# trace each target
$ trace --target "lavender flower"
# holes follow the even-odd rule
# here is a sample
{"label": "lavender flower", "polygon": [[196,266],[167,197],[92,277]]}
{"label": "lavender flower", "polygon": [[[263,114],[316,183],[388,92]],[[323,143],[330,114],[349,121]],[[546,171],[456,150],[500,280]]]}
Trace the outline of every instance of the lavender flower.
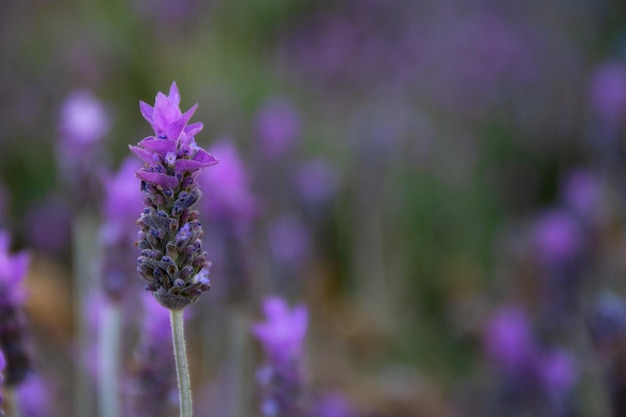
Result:
{"label": "lavender flower", "polygon": [[257,377],[263,391],[263,397],[261,408],[263,415],[269,417],[295,417],[305,415],[303,400],[304,395],[302,371],[304,343],[308,320],[308,314],[306,308],[300,305],[291,310],[283,299],[277,298],[267,298],[263,305],[266,321],[255,324],[252,331],[262,345],[267,362],[257,373]]}
{"label": "lavender flower", "polygon": [[230,277],[220,287],[221,293],[231,302],[238,302],[246,299],[251,289],[251,274],[246,255],[247,245],[250,241],[251,230],[258,211],[256,198],[251,192],[250,181],[248,173],[234,143],[229,139],[223,139],[213,144],[210,149],[212,153],[219,154],[222,162],[213,169],[204,171],[201,175],[202,189],[210,192],[211,198],[203,200],[202,211],[204,217],[213,229],[211,245],[214,257],[219,260],[220,271],[216,271],[221,276]]}
{"label": "lavender flower", "polygon": [[561,399],[572,389],[578,378],[578,374],[573,357],[564,350],[556,349],[545,354],[541,360],[539,366],[540,378],[546,391],[550,397],[556,400]]}
{"label": "lavender flower", "polygon": [[76,200],[75,204],[84,206],[89,205],[96,201],[100,191],[98,177],[103,166],[102,159],[102,139],[109,130],[109,117],[103,105],[90,93],[86,91],[78,91],[71,94],[64,104],[61,113],[59,129],[61,137],[57,144],[57,163],[66,182],[75,192],[71,193],[70,197]]}
{"label": "lavender flower", "polygon": [[31,375],[21,384],[16,393],[20,407],[21,416],[26,417],[45,417],[49,415],[50,411],[50,396],[49,387],[44,379],[37,375]]}
{"label": "lavender flower", "polygon": [[247,232],[249,227],[257,212],[257,202],[250,189],[250,179],[235,145],[230,139],[223,139],[213,144],[210,149],[212,153],[220,155],[222,163],[211,171],[204,171],[201,175],[203,189],[211,192],[211,199],[204,200],[203,208],[205,216],[215,222],[234,221],[241,232]]}
{"label": "lavender flower", "polygon": [[141,181],[141,189],[144,194],[144,210],[137,222],[141,229],[137,243],[141,253],[137,270],[140,277],[147,283],[146,289],[152,292],[162,305],[173,310],[182,309],[195,301],[202,292],[211,288],[208,276],[210,265],[202,248],[201,238],[203,233],[198,217],[199,213],[191,208],[201,196],[195,180],[201,169],[219,163],[214,157],[196,144],[194,137],[202,128],[202,123],[187,124],[197,108],[197,104],[183,114],[179,109],[180,97],[176,84],[172,83],[168,96],[160,92],[156,96],[155,107],[140,101],[141,113],[154,129],[155,135],[144,139],[136,146],[130,146],[131,151],[145,163],[145,167],[135,173]]}
{"label": "lavender flower", "polygon": [[301,198],[307,203],[315,206],[322,205],[331,199],[336,193],[338,186],[338,181],[337,174],[327,161],[321,158],[316,158],[305,163],[301,166],[295,176],[295,184]]}
{"label": "lavender flower", "polygon": [[299,115],[291,104],[284,99],[277,98],[268,100],[258,112],[256,120],[256,129],[262,148],[262,152],[270,158],[280,157],[286,154],[293,146],[300,129],[300,119]]}
{"label": "lavender flower", "polygon": [[145,313],[136,360],[133,366],[129,387],[131,413],[131,417],[153,417],[168,416],[173,414],[172,410],[177,405],[176,380],[175,370],[171,360],[172,352],[172,343],[169,325],[169,311],[161,306],[153,297],[147,295],[142,298],[142,303]]}
{"label": "lavender flower", "polygon": [[117,174],[106,179],[104,187],[106,193],[103,207],[104,223],[100,233],[105,255],[103,277],[103,289],[111,299],[119,300],[128,286],[128,280],[134,269],[134,262],[129,263],[127,253],[136,236],[136,231],[127,227],[135,220],[136,216],[142,209],[141,193],[136,184],[127,180],[133,173],[141,168],[140,163],[133,159],[127,158],[122,164]]}
{"label": "lavender flower", "polygon": [[5,372],[5,385],[16,386],[26,377],[30,369],[30,359],[25,347],[24,339],[25,327],[25,319],[22,307],[25,294],[22,288],[22,283],[27,271],[29,259],[24,252],[14,255],[9,254],[10,240],[9,236],[5,231],[0,231],[0,347],[4,353],[7,364]]}
{"label": "lavender flower", "polygon": [[296,217],[291,215],[283,215],[272,222],[268,227],[268,235],[269,245],[273,255],[276,260],[290,266],[299,265],[308,253],[310,246],[310,234],[305,224]]}
{"label": "lavender flower", "polygon": [[530,366],[535,353],[535,347],[529,322],[525,313],[522,309],[516,306],[506,306],[498,310],[492,317],[487,326],[485,337],[485,344],[486,352],[495,363],[507,374],[518,374],[525,371]]}
{"label": "lavender flower", "polygon": [[30,247],[36,248],[46,252],[59,254],[67,251],[70,245],[71,239],[71,225],[72,221],[71,208],[67,201],[61,198],[55,196],[51,196],[44,199],[31,207],[26,214],[26,236]]}
{"label": "lavender flower", "polygon": [[619,124],[621,119],[625,118],[626,104],[626,68],[621,62],[607,62],[596,69],[591,78],[589,93],[590,104],[596,116],[604,122],[612,126]]}

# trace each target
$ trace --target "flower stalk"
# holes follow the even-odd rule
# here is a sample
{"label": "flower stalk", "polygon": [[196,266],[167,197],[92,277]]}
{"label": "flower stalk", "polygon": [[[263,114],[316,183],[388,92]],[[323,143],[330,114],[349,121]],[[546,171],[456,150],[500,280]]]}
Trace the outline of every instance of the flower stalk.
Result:
{"label": "flower stalk", "polygon": [[183,310],[170,310],[170,318],[174,351],[175,362],[176,366],[179,391],[180,417],[192,417],[193,412],[192,407],[192,398],[190,378],[186,351],[186,347],[184,335],[184,329]]}

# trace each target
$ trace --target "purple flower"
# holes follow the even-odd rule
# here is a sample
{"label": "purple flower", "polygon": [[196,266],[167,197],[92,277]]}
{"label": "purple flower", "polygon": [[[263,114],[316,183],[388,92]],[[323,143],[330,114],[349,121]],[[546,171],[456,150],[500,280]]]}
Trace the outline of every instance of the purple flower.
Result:
{"label": "purple flower", "polygon": [[305,306],[299,305],[290,310],[287,304],[283,299],[273,297],[265,300],[262,307],[267,321],[257,323],[253,326],[252,331],[262,345],[267,361],[257,372],[257,379],[262,390],[261,413],[267,417],[299,417],[305,415],[304,396],[304,387],[302,373],[304,341],[308,320],[308,314]]}
{"label": "purple flower", "polygon": [[205,171],[201,174],[202,182],[202,189],[211,193],[211,199],[205,199],[204,207],[206,216],[215,221],[227,219],[235,220],[237,224],[249,225],[256,213],[256,201],[251,192],[249,175],[233,142],[229,139],[224,139],[212,144],[211,152],[220,155],[221,164],[209,171]]}
{"label": "purple flower", "polygon": [[275,297],[264,300],[263,309],[266,318],[266,322],[259,322],[253,326],[253,333],[261,343],[268,357],[273,361],[281,363],[287,362],[298,359],[303,352],[304,344],[308,321],[308,314],[307,310],[303,305],[299,305],[290,310],[286,302],[282,299]]}
{"label": "purple flower", "polygon": [[142,198],[142,194],[135,182],[127,181],[137,170],[141,169],[141,164],[137,161],[129,157],[124,160],[117,173],[104,179],[105,196],[103,206],[104,225],[101,231],[102,240],[105,245],[116,245],[122,242],[133,242],[136,236],[136,231],[127,226],[133,223],[143,208]]}
{"label": "purple flower", "polygon": [[4,297],[8,297],[4,301],[16,304],[22,303],[25,295],[22,287],[22,283],[26,275],[29,263],[29,256],[24,252],[16,254],[11,254],[10,249],[10,236],[6,231],[0,230],[0,286],[2,289]]}
{"label": "purple flower", "polygon": [[136,230],[131,227],[143,207],[141,192],[134,181],[128,181],[136,170],[141,169],[141,164],[136,159],[127,158],[123,163],[117,174],[106,178],[104,182],[105,198],[103,206],[104,223],[100,231],[104,255],[102,278],[102,287],[109,297],[119,301],[130,284],[130,278],[134,273],[136,267],[134,258],[127,256],[136,237]]}
{"label": "purple flower", "polygon": [[525,313],[522,309],[516,306],[503,307],[496,311],[487,324],[485,335],[485,349],[490,358],[505,372],[511,374],[516,374],[527,368],[530,364],[535,352],[535,347],[529,322]]}
{"label": "purple flower", "polygon": [[50,411],[50,398],[49,387],[43,379],[37,375],[30,375],[19,387],[16,393],[18,400],[21,415],[25,417],[45,417],[49,415]]}
{"label": "purple flower", "polygon": [[102,104],[91,94],[85,91],[72,93],[62,108],[60,124],[60,139],[56,145],[57,163],[60,172],[66,184],[71,191],[68,197],[76,205],[83,207],[92,205],[100,199],[100,182],[98,177],[102,174],[104,164],[102,139],[107,133],[109,129],[109,118]]}
{"label": "purple flower", "polygon": [[574,259],[581,251],[583,247],[583,236],[581,228],[577,220],[569,214],[563,211],[553,210],[545,213],[536,221],[533,232],[534,242],[537,252],[545,263],[559,263],[568,261]]}
{"label": "purple flower", "polygon": [[50,196],[39,202],[31,207],[26,214],[26,238],[31,246],[47,252],[57,253],[61,253],[65,251],[69,248],[71,237],[71,224],[72,220],[71,207],[64,199],[54,196]]}
{"label": "purple flower", "polygon": [[[169,309],[182,309],[197,300],[201,293],[209,289],[208,271],[210,265],[202,248],[202,231],[198,211],[190,209],[202,195],[197,186],[196,179],[201,169],[219,163],[214,157],[196,144],[194,135],[202,130],[202,123],[188,124],[198,104],[183,114],[179,109],[180,97],[176,84],[172,83],[169,94],[157,93],[154,108],[141,100],[140,111],[153,128],[155,135],[144,139],[136,146],[130,146],[131,151],[145,163],[145,167],[134,173],[141,181],[141,189],[144,195],[144,210],[137,222],[141,229],[137,243],[141,253],[138,262],[137,273],[147,283],[146,289],[152,292],[160,303]],[[181,239],[181,229],[185,231],[182,235],[187,235],[185,239]]]}
{"label": "purple flower", "polygon": [[144,319],[138,347],[128,383],[129,403],[131,411],[130,415],[134,417],[157,417],[173,415],[178,399],[177,394],[175,369],[171,360],[172,350],[172,343],[169,310],[158,303],[155,298],[147,295],[141,298],[144,311]]}
{"label": "purple flower", "polygon": [[592,172],[582,169],[578,169],[571,172],[566,176],[562,189],[562,195],[564,202],[574,209],[577,213],[585,219],[593,219],[597,217],[601,206],[602,192],[603,187],[599,180]]}
{"label": "purple flower", "polygon": [[317,158],[307,162],[301,166],[295,176],[295,185],[302,199],[308,203],[314,204],[318,204],[326,202],[334,196],[337,190],[338,182],[337,175],[327,161],[321,158]]}
{"label": "purple flower", "polygon": [[540,362],[539,368],[540,376],[546,391],[555,398],[560,398],[572,389],[578,379],[578,373],[574,358],[568,352],[561,350],[553,350],[545,355]]}
{"label": "purple flower", "polygon": [[350,404],[344,396],[335,392],[333,392],[324,394],[317,402],[315,415],[318,417],[352,417],[356,415]]}
{"label": "purple flower", "polygon": [[256,130],[261,145],[261,149],[264,154],[272,158],[283,156],[292,148],[300,130],[300,119],[299,115],[292,105],[288,101],[278,98],[267,101],[259,111],[256,118]]}
{"label": "purple flower", "polygon": [[6,356],[7,367],[5,373],[5,385],[15,386],[24,380],[30,369],[30,358],[25,346],[25,330],[26,326],[22,303],[25,295],[22,287],[22,283],[27,271],[29,261],[28,257],[24,252],[14,255],[9,252],[10,243],[8,234],[0,230],[0,347]]}
{"label": "purple flower", "polygon": [[268,227],[268,236],[270,249],[274,257],[281,262],[291,265],[298,265],[305,257],[310,247],[310,236],[309,231],[303,223],[298,218],[288,215],[284,215],[273,221]]}
{"label": "purple flower", "polygon": [[70,95],[62,107],[60,127],[62,138],[66,145],[81,148],[91,145],[103,138],[109,129],[110,122],[103,105],[90,93],[86,91],[76,91]]}
{"label": "purple flower", "polygon": [[626,68],[622,63],[616,62],[607,62],[596,69],[592,75],[589,90],[589,97],[591,108],[602,121],[613,126],[617,125],[625,116],[626,106]]}

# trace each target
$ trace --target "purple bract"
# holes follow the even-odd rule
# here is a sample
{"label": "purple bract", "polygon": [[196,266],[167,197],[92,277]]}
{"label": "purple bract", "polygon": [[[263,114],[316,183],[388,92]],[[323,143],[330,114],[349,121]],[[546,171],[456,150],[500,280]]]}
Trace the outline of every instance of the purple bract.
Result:
{"label": "purple bract", "polygon": [[219,163],[214,157],[196,144],[194,135],[201,131],[202,123],[187,124],[198,106],[196,105],[183,114],[179,109],[180,97],[176,84],[172,83],[169,94],[157,93],[154,107],[140,101],[140,111],[153,128],[155,135],[145,138],[136,146],[130,146],[131,151],[145,163],[144,167],[135,173],[141,181],[141,189],[144,195],[144,210],[137,222],[141,230],[137,242],[141,254],[138,259],[137,273],[146,283],[146,289],[152,292],[162,305],[173,310],[184,308],[196,300],[202,293],[210,288],[208,273],[210,265],[202,248],[201,238],[203,234],[198,211],[191,209],[201,196],[196,180],[201,169]]}

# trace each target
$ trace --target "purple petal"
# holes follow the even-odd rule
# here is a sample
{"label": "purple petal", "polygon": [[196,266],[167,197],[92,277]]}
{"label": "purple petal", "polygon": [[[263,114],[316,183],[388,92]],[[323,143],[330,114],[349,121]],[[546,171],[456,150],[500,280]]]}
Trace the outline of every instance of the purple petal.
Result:
{"label": "purple petal", "polygon": [[129,145],[129,148],[133,154],[134,154],[147,164],[152,165],[154,161],[153,162],[153,157],[154,153],[151,151],[141,148],[141,147]]}
{"label": "purple petal", "polygon": [[158,130],[157,134],[163,133],[167,127],[171,123],[181,117],[181,113],[179,108],[171,103],[167,97],[163,93],[159,92],[157,95],[153,115],[153,126]]}
{"label": "purple petal", "polygon": [[169,152],[176,152],[176,142],[171,140],[158,139],[150,137],[141,141],[138,145],[140,146],[156,152],[163,156]]}
{"label": "purple petal", "polygon": [[198,103],[196,103],[186,112],[182,115],[182,117],[185,121],[185,123],[186,125],[195,112],[198,106]]}
{"label": "purple petal", "polygon": [[170,102],[175,106],[179,106],[180,102],[180,95],[175,81],[171,84],[168,97]]}
{"label": "purple petal", "polygon": [[153,107],[142,101],[140,101],[140,110],[143,117],[150,123],[152,123],[153,109],[154,111]]}
{"label": "purple petal", "polygon": [[176,141],[180,136],[187,122],[183,116],[175,121],[169,124],[166,130],[166,133],[168,140]]}
{"label": "purple petal", "polygon": [[189,125],[184,128],[184,132],[186,133],[188,137],[193,137],[203,129],[203,123],[201,122],[197,122]]}
{"label": "purple petal", "polygon": [[171,188],[173,189],[177,187],[179,182],[175,177],[162,173],[148,172],[141,170],[134,173],[138,178],[143,180],[149,183],[164,187],[165,188]]}
{"label": "purple petal", "polygon": [[12,257],[12,261],[10,266],[11,270],[9,274],[9,278],[12,278],[15,285],[19,284],[25,277],[28,269],[30,258],[27,253],[23,252],[17,254]]}
{"label": "purple petal", "polygon": [[175,164],[175,172],[188,172],[198,170],[205,167],[209,166],[214,164],[207,164],[199,161],[182,159],[178,159]]}
{"label": "purple petal", "polygon": [[211,154],[202,149],[198,149],[197,153],[194,155],[193,160],[197,162],[201,162],[205,166],[210,166],[219,163],[219,160],[218,160]]}

